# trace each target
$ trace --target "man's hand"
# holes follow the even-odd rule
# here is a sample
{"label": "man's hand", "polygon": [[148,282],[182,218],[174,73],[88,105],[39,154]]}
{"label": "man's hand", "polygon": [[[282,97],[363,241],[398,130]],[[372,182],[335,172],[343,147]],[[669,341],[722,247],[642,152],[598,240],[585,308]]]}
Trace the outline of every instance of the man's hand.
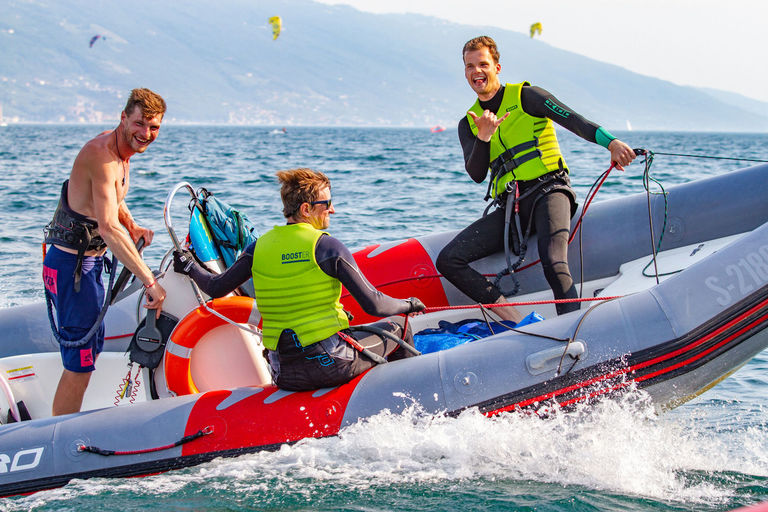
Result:
{"label": "man's hand", "polygon": [[474,122],[478,129],[477,138],[488,143],[498,127],[510,114],[509,112],[505,113],[501,118],[497,118],[496,114],[485,109],[482,116],[477,116],[472,110],[467,113],[472,117]]}
{"label": "man's hand", "polygon": [[408,313],[416,313],[424,311],[426,307],[419,298],[414,297],[410,297],[407,301],[410,305]]}
{"label": "man's hand", "polygon": [[175,250],[173,254],[173,260],[174,272],[185,275],[189,275],[195,263],[194,257],[190,251],[179,251]]}
{"label": "man's hand", "polygon": [[148,288],[145,283],[146,301],[145,308],[150,309],[156,309],[156,318],[160,317],[163,302],[166,296],[166,292],[162,286],[155,280]]}
{"label": "man's hand", "polygon": [[136,225],[133,230],[129,232],[130,235],[135,244],[139,239],[143,237],[145,241],[144,248],[150,245],[152,241],[154,233],[151,229],[146,228]]}
{"label": "man's hand", "polygon": [[615,164],[616,168],[623,171],[625,166],[628,166],[636,157],[635,151],[626,144],[618,139],[614,139],[608,146],[608,150],[610,151],[612,164]]}

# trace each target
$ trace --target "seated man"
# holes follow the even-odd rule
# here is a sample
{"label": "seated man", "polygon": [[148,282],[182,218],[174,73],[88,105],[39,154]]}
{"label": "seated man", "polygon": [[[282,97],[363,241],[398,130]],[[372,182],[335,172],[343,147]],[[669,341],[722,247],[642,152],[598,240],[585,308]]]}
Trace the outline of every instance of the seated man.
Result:
{"label": "seated man", "polygon": [[[376,290],[360,272],[350,252],[342,243],[321,230],[326,229],[335,210],[332,204],[329,179],[322,173],[303,168],[277,172],[287,225],[276,226],[250,245],[236,262],[221,275],[210,274],[198,265],[190,254],[175,252],[173,269],[191,277],[205,293],[215,298],[225,295],[253,277],[256,300],[263,319],[263,342],[269,353],[269,358],[276,384],[283,389],[300,391],[343,384],[377,363],[356,349],[361,344],[377,356],[398,359],[412,355],[388,337],[375,335],[364,336],[349,331],[349,321],[339,301],[343,284],[368,314],[381,317],[422,311],[425,307],[418,298],[394,299]],[[403,339],[404,317],[391,317],[372,325]],[[404,338],[407,344],[414,345],[409,328]]]}

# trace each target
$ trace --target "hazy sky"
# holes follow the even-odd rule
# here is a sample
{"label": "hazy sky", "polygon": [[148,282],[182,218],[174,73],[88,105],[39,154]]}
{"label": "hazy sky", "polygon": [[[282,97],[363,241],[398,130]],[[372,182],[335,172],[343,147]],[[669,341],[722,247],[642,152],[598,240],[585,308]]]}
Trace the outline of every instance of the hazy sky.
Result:
{"label": "hazy sky", "polygon": [[414,12],[472,25],[495,26],[528,34],[531,23],[541,22],[544,29],[539,39],[553,46],[575,52],[600,61],[616,64],[633,71],[683,85],[691,85],[733,91],[752,98],[768,102],[768,0],[492,0],[480,1],[460,0],[318,0],[324,3],[350,5],[360,10],[378,13]]}

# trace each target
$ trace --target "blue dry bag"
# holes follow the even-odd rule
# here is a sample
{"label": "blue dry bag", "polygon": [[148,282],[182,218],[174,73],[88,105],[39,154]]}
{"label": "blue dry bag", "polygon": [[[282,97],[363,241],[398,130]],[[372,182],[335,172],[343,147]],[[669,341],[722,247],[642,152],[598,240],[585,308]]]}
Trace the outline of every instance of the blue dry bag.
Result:
{"label": "blue dry bag", "polygon": [[516,324],[510,321],[503,321],[505,327],[496,322],[489,324],[483,320],[468,319],[456,323],[452,323],[442,320],[438,322],[439,327],[420,331],[414,335],[414,345],[422,354],[440,351],[503,332],[509,328],[518,328],[545,319],[536,312],[532,312]]}
{"label": "blue dry bag", "polygon": [[198,199],[215,245],[219,251],[226,267],[231,266],[249,244],[255,241],[258,235],[252,222],[243,214],[215,196],[205,188],[200,188],[198,192]]}

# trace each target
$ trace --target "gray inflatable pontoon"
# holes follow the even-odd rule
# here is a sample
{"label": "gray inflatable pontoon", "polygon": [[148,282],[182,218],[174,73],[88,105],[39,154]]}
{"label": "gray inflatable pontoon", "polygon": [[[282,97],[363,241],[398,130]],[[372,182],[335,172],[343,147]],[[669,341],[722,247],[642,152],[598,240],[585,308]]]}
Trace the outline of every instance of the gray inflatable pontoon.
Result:
{"label": "gray inflatable pontoon", "polygon": [[[192,465],[218,457],[270,449],[308,437],[334,436],[344,427],[387,409],[396,413],[416,402],[425,413],[454,415],[473,407],[490,416],[520,409],[545,411],[552,407],[568,407],[636,388],[646,391],[659,409],[673,407],[699,394],[738,369],[768,345],[768,218],[766,165],[676,187],[669,191],[669,219],[657,263],[662,273],[660,285],[645,267],[651,262],[647,205],[645,194],[594,204],[586,216],[583,240],[585,295],[621,296],[611,300],[585,303],[581,310],[547,320],[439,352],[379,365],[343,386],[309,392],[287,392],[268,385],[203,385],[205,379],[197,375],[200,393],[183,395],[172,388],[168,375],[141,373],[144,383],[150,378],[157,389],[130,405],[106,406],[62,417],[45,417],[44,408],[28,407],[33,419],[0,425],[0,495],[20,494],[63,485],[74,478],[146,475]],[[355,256],[368,277],[390,295],[427,297],[427,305],[465,304],[470,301],[436,275],[432,261],[452,233],[360,250]],[[23,314],[3,310],[0,321],[7,402],[44,400],[32,390],[46,379],[8,371],[25,367],[25,357],[43,366],[45,357],[55,361],[44,316],[36,327],[41,310],[26,307]],[[195,324],[187,302],[176,314],[181,316],[166,348],[166,359],[192,356],[199,341],[178,337],[178,332]],[[540,271],[533,268],[519,273],[522,300],[545,298],[549,292]],[[476,310],[440,311],[411,319],[415,329],[436,325],[438,319],[477,316]],[[504,263],[501,254],[477,263],[482,272],[496,273]],[[30,333],[29,353],[7,346],[9,335],[17,340]],[[580,274],[578,239],[570,250],[574,277]],[[118,348],[102,355],[108,368],[111,356],[124,367],[126,360]],[[664,224],[659,197],[653,197],[654,225]],[[188,284],[170,272],[165,279],[180,279],[181,289]],[[535,260],[535,243],[531,243],[529,261]],[[164,362],[160,369],[176,371]]]}

